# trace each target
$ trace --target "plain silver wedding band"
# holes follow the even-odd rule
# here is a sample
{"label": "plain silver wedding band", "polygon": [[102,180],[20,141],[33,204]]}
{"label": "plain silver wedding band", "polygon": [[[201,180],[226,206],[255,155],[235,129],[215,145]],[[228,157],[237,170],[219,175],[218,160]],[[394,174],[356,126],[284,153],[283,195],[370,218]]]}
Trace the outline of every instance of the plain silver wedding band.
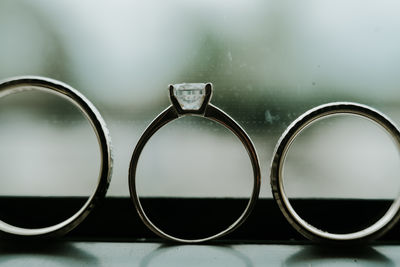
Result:
{"label": "plain silver wedding band", "polygon": [[18,227],[0,221],[0,233],[7,236],[36,237],[51,237],[63,235],[69,232],[82,222],[91,211],[99,200],[103,199],[107,191],[111,178],[112,166],[111,143],[107,127],[100,114],[91,102],[75,89],[61,82],[52,79],[35,76],[22,76],[4,80],[0,82],[0,98],[8,95],[30,90],[38,90],[48,92],[67,99],[80,110],[89,121],[97,137],[101,155],[101,166],[99,174],[97,186],[80,210],[63,222],[48,227],[31,229]]}
{"label": "plain silver wedding band", "polygon": [[300,217],[291,205],[284,189],[282,170],[286,156],[290,146],[301,131],[316,120],[328,116],[336,114],[352,114],[367,118],[385,129],[394,140],[400,151],[400,132],[393,122],[383,114],[378,111],[367,106],[355,103],[343,102],[335,102],[322,105],[314,108],[306,112],[290,124],[277,143],[271,165],[270,181],[273,195],[279,207],[283,214],[289,222],[297,231],[310,240],[338,243],[360,242],[369,241],[378,238],[389,230],[400,219],[400,196],[395,200],[387,211],[380,219],[370,226],[362,230],[355,232],[343,234],[336,234],[323,231],[311,225]]}

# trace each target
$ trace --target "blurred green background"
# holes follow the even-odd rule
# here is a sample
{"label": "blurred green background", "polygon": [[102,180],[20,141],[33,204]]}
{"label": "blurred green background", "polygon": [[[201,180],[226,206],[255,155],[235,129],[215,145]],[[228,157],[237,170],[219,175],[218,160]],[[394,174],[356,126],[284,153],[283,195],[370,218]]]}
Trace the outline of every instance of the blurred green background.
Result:
{"label": "blurred green background", "polygon": [[[217,1],[51,1],[47,0],[27,1],[2,0],[0,4],[0,79],[21,75],[40,75],[60,80],[79,90],[97,107],[109,126],[114,147],[115,165],[109,196],[128,196],[128,165],[135,145],[148,123],[169,105],[166,86],[171,83],[192,82],[212,82],[215,89],[212,102],[230,114],[251,136],[259,153],[262,170],[262,197],[271,197],[269,185],[269,167],[275,145],[285,128],[302,113],[317,105],[333,101],[354,101],[370,105],[390,116],[395,123],[400,123],[400,3],[396,1],[315,1],[263,1],[259,0]],[[84,118],[67,103],[43,94],[28,93],[2,99],[0,117],[2,133],[0,137],[2,179],[0,189],[2,195],[88,195],[96,183],[99,159],[95,138]],[[389,137],[371,123],[345,116],[337,120],[325,120],[312,127],[294,144],[285,169],[285,182],[291,197],[311,197],[392,198],[399,192],[399,156]],[[200,118],[185,118],[165,127],[149,142],[140,160],[138,174],[139,194],[152,196],[245,197],[250,195],[252,179],[251,167],[245,150],[230,132],[216,124]]]}

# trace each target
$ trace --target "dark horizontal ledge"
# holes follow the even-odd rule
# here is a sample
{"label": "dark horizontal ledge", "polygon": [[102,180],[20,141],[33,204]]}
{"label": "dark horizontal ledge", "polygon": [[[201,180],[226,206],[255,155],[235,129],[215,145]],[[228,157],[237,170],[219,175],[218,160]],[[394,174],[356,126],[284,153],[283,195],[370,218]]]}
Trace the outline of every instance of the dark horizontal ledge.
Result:
{"label": "dark horizontal ledge", "polygon": [[[247,203],[247,199],[219,198],[142,198],[142,204],[149,218],[165,232],[179,237],[192,239],[211,235],[224,229],[232,223],[243,211]],[[135,241],[142,240],[161,241],[162,239],[147,229],[140,219],[130,198],[108,197],[95,207],[89,216],[77,227],[61,239],[108,241]],[[294,199],[291,204],[301,216],[315,226],[329,231],[338,233],[359,230],[383,215],[392,202],[387,200],[318,199]],[[72,197],[0,197],[0,219],[10,224],[22,227],[33,228],[48,226],[63,221],[79,209],[87,198]],[[261,243],[301,242],[307,241],[292,228],[283,216],[273,199],[260,199],[246,222],[233,232],[219,239],[228,242]],[[383,236],[376,242],[400,242],[400,228],[397,224],[393,229]]]}

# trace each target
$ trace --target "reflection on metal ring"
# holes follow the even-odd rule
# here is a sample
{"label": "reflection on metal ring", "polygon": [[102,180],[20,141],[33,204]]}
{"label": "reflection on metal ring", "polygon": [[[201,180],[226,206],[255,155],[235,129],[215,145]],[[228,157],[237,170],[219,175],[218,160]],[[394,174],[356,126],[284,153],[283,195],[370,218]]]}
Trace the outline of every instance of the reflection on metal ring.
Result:
{"label": "reflection on metal ring", "polygon": [[291,145],[302,130],[318,119],[335,114],[351,114],[360,116],[368,119],[382,127],[387,131],[397,144],[398,149],[400,149],[400,132],[393,122],[383,114],[378,111],[367,106],[355,103],[343,102],[335,102],[322,105],[314,108],[308,111],[292,122],[280,138],[275,148],[274,154],[271,165],[270,181],[273,195],[280,209],[288,221],[297,231],[310,240],[321,241],[325,241],[334,243],[349,242],[358,242],[369,241],[378,238],[389,230],[400,218],[400,196],[395,200],[384,215],[378,221],[366,228],[356,232],[341,234],[336,234],[323,231],[311,225],[300,217],[291,205],[285,192],[284,187],[282,170],[287,153]]}
{"label": "reflection on metal ring", "polygon": [[83,206],[74,214],[69,218],[62,222],[48,227],[31,229],[18,227],[0,221],[0,231],[3,235],[8,236],[35,237],[52,237],[66,234],[82,222],[90,212],[98,201],[104,197],[106,193],[111,179],[112,165],[111,142],[108,130],[104,121],[100,114],[91,102],[75,89],[61,82],[52,79],[34,76],[22,76],[4,80],[0,82],[0,98],[8,95],[30,90],[38,90],[54,94],[67,99],[81,111],[90,123],[97,137],[101,155],[101,166],[98,179],[97,186]]}

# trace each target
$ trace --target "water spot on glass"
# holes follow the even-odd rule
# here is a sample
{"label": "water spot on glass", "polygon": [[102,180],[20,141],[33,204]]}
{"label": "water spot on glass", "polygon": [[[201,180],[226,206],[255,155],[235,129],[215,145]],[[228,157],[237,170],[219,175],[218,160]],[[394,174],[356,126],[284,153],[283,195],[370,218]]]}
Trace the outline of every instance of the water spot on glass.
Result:
{"label": "water spot on glass", "polygon": [[232,55],[231,50],[230,52],[229,50],[227,55],[230,62],[231,61],[232,63],[232,58],[233,60]]}
{"label": "water spot on glass", "polygon": [[279,115],[272,115],[270,111],[268,110],[266,110],[265,113],[265,121],[270,124],[273,124],[274,121],[278,121],[280,119]]}

